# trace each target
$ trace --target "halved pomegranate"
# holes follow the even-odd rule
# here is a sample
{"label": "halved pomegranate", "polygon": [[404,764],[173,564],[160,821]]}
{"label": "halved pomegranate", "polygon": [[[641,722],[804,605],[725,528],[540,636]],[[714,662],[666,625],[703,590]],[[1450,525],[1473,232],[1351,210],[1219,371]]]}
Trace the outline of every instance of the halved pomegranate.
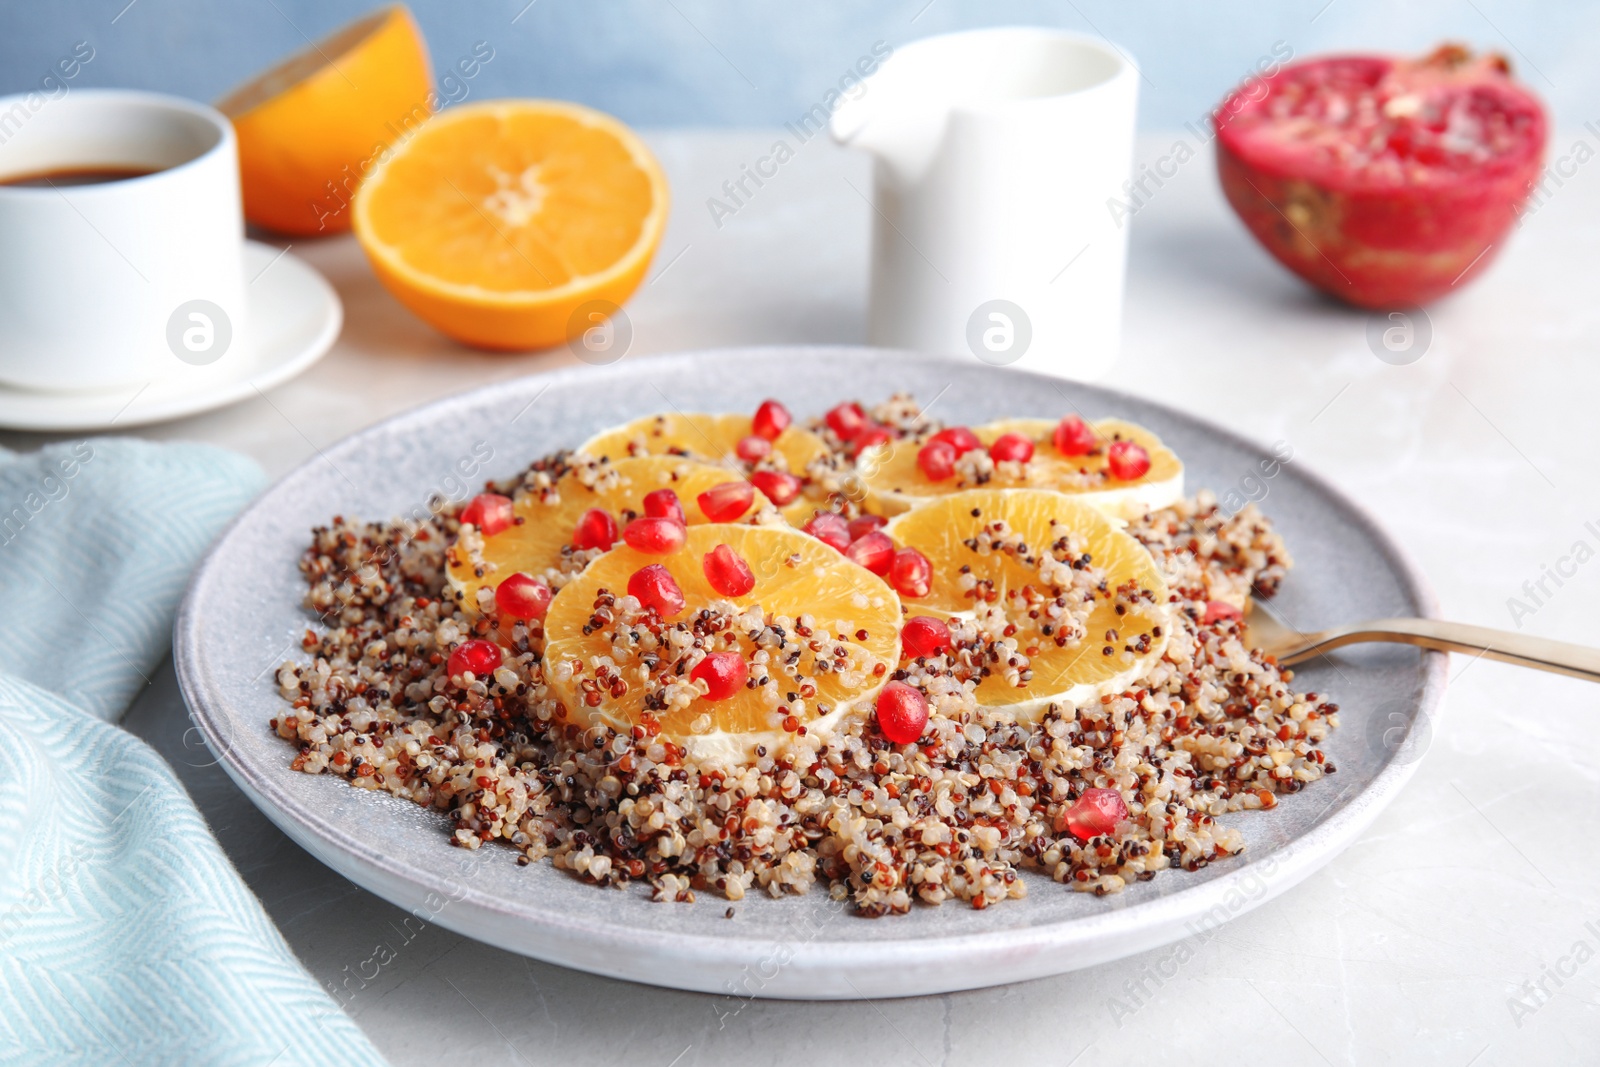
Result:
{"label": "halved pomegranate", "polygon": [[1231,95],[1215,112],[1219,174],[1226,197],[1252,233],[1279,261],[1318,289],[1358,306],[1376,308],[1412,307],[1442,295],[1482,271],[1499,248],[1540,175],[1548,132],[1545,111],[1533,93],[1512,78],[1505,58],[1446,43],[1421,60],[1369,55],[1324,56],[1289,65]]}

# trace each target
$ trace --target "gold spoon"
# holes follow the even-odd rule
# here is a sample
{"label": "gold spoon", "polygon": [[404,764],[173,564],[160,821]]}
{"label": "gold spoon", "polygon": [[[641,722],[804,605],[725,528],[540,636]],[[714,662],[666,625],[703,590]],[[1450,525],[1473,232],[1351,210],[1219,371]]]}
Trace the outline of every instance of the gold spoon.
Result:
{"label": "gold spoon", "polygon": [[1281,665],[1290,665],[1346,645],[1371,642],[1401,643],[1428,649],[1476,655],[1600,683],[1600,650],[1549,639],[1436,619],[1388,618],[1346,625],[1312,633],[1299,632],[1254,601],[1246,621],[1248,643],[1275,657]]}

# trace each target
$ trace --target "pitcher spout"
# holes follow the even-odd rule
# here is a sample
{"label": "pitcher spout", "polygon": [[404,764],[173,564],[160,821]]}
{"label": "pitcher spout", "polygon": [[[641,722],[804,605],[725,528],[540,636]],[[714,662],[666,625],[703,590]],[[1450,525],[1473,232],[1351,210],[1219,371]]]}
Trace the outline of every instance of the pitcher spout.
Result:
{"label": "pitcher spout", "polygon": [[836,142],[870,153],[880,164],[881,172],[900,185],[914,184],[926,171],[939,152],[945,138],[951,109],[946,106],[929,103],[901,90],[902,86],[892,78],[892,58],[877,76],[866,83],[868,90],[860,96],[844,101],[834,112],[830,121],[830,133]]}

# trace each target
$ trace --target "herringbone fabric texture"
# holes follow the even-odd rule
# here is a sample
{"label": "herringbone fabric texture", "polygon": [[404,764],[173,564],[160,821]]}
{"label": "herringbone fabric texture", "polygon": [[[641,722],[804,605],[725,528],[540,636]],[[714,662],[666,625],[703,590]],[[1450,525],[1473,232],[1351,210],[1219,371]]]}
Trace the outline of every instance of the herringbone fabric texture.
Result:
{"label": "herringbone fabric texture", "polygon": [[20,457],[0,450],[0,723],[0,1064],[217,1064],[382,1063],[362,1034],[305,972],[216,842],[172,772],[152,749],[114,724],[169,649],[172,616],[191,568],[225,522],[261,487],[261,472],[244,458],[210,447],[96,438]]}

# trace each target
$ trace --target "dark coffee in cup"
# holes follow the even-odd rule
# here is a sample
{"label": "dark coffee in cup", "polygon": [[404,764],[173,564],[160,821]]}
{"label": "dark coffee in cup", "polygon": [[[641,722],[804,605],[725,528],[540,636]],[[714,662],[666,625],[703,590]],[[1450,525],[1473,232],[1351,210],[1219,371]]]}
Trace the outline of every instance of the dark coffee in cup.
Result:
{"label": "dark coffee in cup", "polygon": [[95,185],[141,177],[156,172],[156,168],[103,165],[99,166],[76,166],[16,175],[0,176],[0,186],[43,188],[48,187]]}

